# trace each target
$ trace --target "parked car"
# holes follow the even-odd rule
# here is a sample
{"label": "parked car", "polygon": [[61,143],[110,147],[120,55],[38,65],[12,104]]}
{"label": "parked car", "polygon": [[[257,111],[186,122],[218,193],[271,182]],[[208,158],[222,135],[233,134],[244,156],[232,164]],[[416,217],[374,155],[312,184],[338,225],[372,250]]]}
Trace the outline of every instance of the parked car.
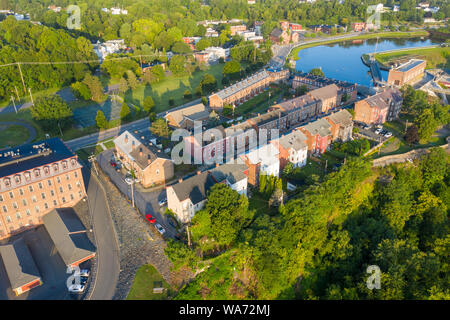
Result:
{"label": "parked car", "polygon": [[393,135],[392,134],[391,132],[387,132],[387,134],[386,132],[384,136],[387,138],[389,138]]}
{"label": "parked car", "polygon": [[168,199],[164,198],[162,199],[158,202],[159,206],[163,206],[167,204],[167,200]]}
{"label": "parked car", "polygon": [[82,277],[86,277],[86,278],[90,276],[90,271],[87,269],[83,269],[81,270],[80,271],[80,276]]}
{"label": "parked car", "polygon": [[375,130],[376,135],[377,134],[380,134],[382,130],[383,129],[379,128]]}
{"label": "parked car", "polygon": [[117,163],[115,161],[111,160],[110,159],[110,164],[112,167],[116,167],[117,165]]}
{"label": "parked car", "polygon": [[155,223],[157,224],[154,224],[155,228],[157,229],[159,233],[163,235],[166,231],[165,230],[159,223]]}
{"label": "parked car", "polygon": [[84,285],[78,284],[73,285],[69,286],[68,291],[71,293],[83,293],[86,287]]}
{"label": "parked car", "polygon": [[150,214],[146,214],[145,217],[148,222],[152,224],[154,224],[156,221],[154,217]]}

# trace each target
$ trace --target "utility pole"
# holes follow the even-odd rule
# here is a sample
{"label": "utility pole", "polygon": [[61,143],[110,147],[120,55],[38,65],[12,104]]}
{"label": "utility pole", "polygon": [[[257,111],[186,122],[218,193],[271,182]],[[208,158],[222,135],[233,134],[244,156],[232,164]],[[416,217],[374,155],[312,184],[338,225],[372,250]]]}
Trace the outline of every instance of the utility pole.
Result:
{"label": "utility pole", "polygon": [[408,119],[406,119],[405,131],[405,135],[406,134],[408,126]]}
{"label": "utility pole", "polygon": [[31,88],[28,88],[28,89],[30,96],[33,107],[34,106],[34,102],[31,91]]}
{"label": "utility pole", "polygon": [[25,95],[26,93],[26,89],[23,76],[22,71],[20,65],[20,64],[18,61],[17,63],[19,70],[23,86],[24,90]]}
{"label": "utility pole", "polygon": [[189,228],[189,224],[187,224],[186,228],[188,240],[188,246],[191,247],[190,235]]}
{"label": "utility pole", "polygon": [[16,114],[17,114],[17,109],[15,103],[14,97],[12,94],[11,98],[11,102],[12,100],[13,104]]}
{"label": "utility pole", "polygon": [[14,86],[15,87],[15,91],[18,99],[20,103],[20,99],[17,88],[18,87]]}
{"label": "utility pole", "polygon": [[326,158],[325,169],[325,173],[327,170],[327,164],[328,160]]}
{"label": "utility pole", "polygon": [[96,167],[95,164],[95,157],[92,153],[88,158],[88,160],[91,164],[92,163],[93,166],[98,177],[98,172]]}

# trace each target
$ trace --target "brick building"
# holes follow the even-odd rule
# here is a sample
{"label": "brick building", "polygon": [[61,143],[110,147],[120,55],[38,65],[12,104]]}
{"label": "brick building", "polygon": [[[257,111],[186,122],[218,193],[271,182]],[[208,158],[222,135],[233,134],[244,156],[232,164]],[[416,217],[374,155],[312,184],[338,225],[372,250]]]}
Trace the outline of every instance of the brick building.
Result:
{"label": "brick building", "polygon": [[330,85],[313,90],[307,93],[311,98],[322,101],[322,108],[319,112],[326,113],[331,109],[335,108],[341,104],[341,96],[339,88],[334,84],[330,84]]}
{"label": "brick building", "polygon": [[58,137],[38,142],[1,150],[0,155],[0,239],[38,225],[42,224],[42,216],[56,208],[73,206],[86,196],[81,170],[82,166],[79,162],[77,157]]}
{"label": "brick building", "polygon": [[426,61],[417,59],[412,59],[407,62],[395,68],[389,69],[388,80],[388,84],[393,85],[400,87],[406,84],[412,84],[420,80],[424,75],[426,65]]}
{"label": "brick building", "polygon": [[309,95],[303,95],[276,105],[272,106],[269,110],[280,110],[287,114],[287,128],[295,126],[305,121],[314,117],[320,113],[322,108],[322,104],[321,100],[316,99]]}
{"label": "brick building", "polygon": [[400,91],[394,88],[388,88],[381,92],[362,100],[355,102],[355,118],[354,120],[368,124],[381,124],[387,121],[393,120],[397,118],[401,109],[403,99]]}
{"label": "brick building", "polygon": [[289,70],[284,70],[273,72],[264,70],[251,76],[216,93],[211,94],[208,98],[209,102],[211,108],[222,109],[225,104],[233,105],[242,103],[260,93],[272,83],[284,80],[289,76]]}
{"label": "brick building", "polygon": [[245,25],[233,25],[235,26],[230,26],[231,36],[233,36],[239,31],[246,31],[247,29]]}
{"label": "brick building", "polygon": [[326,117],[327,121],[331,124],[332,141],[338,141],[345,142],[350,140],[352,136],[353,127],[353,123],[352,116],[347,110],[343,109],[330,115]]}
{"label": "brick building", "polygon": [[271,141],[272,144],[278,148],[279,152],[280,170],[283,170],[288,163],[292,163],[294,167],[301,167],[306,164],[307,156],[307,150],[306,137],[300,130],[295,130],[290,133],[279,138],[279,139]]}
{"label": "brick building", "polygon": [[245,164],[248,168],[248,183],[256,187],[259,183],[259,178],[260,174],[271,175],[277,177],[279,176],[280,166],[279,153],[278,148],[271,143],[268,143],[256,149],[252,150],[245,155],[241,155],[241,159],[243,160]]}
{"label": "brick building", "polygon": [[169,125],[176,128],[182,128],[190,130],[194,128],[194,121],[205,121],[209,119],[210,111],[201,103],[194,105],[168,112],[166,114],[164,117],[167,120]]}
{"label": "brick building", "polygon": [[295,89],[304,85],[305,85],[308,90],[313,90],[334,84],[339,88],[339,93],[338,93],[341,97],[341,101],[347,104],[353,103],[356,99],[357,95],[357,87],[356,83],[351,83],[344,81],[329,78],[318,76],[308,73],[296,73],[292,81],[292,88]]}
{"label": "brick building", "polygon": [[322,118],[303,126],[299,127],[298,130],[305,134],[308,147],[308,152],[311,154],[321,154],[325,152],[329,147],[332,141],[331,125],[326,119]]}
{"label": "brick building", "polygon": [[151,138],[150,133],[133,134],[128,131],[124,131],[121,135],[114,139],[114,142],[117,155],[124,165],[129,170],[133,170],[137,178],[144,187],[150,187],[153,185],[164,183],[174,175],[174,168],[173,163],[168,156],[155,147],[155,145]]}

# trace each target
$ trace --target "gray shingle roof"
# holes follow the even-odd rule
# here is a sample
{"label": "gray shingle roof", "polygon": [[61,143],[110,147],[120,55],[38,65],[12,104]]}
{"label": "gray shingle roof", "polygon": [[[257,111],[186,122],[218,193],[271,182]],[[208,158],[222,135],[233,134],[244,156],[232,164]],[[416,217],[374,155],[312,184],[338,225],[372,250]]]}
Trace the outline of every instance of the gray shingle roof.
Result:
{"label": "gray shingle roof", "polygon": [[222,182],[226,180],[231,184],[235,184],[235,183],[243,180],[248,177],[244,173],[245,170],[247,170],[247,166],[243,164],[224,164],[211,170],[211,173],[213,177],[218,183]]}
{"label": "gray shingle roof", "polygon": [[268,77],[269,77],[269,73],[265,70],[262,71],[251,76],[243,80],[224,89],[216,93],[219,97],[223,100],[230,96],[231,96],[240,91]]}
{"label": "gray shingle roof", "polygon": [[40,280],[40,274],[35,264],[32,256],[28,248],[23,239],[20,239],[8,245],[0,246],[0,253],[11,285],[12,289],[17,289],[36,280]]}
{"label": "gray shingle roof", "polygon": [[324,118],[321,118],[306,125],[302,127],[306,130],[312,135],[314,135],[318,134],[322,137],[324,137],[332,134],[330,130],[331,126],[329,122]]}
{"label": "gray shingle roof", "polygon": [[208,171],[202,173],[194,176],[172,186],[180,202],[190,198],[194,205],[206,199],[207,196],[207,192],[215,183],[211,175]]}
{"label": "gray shingle roof", "polygon": [[277,105],[273,106],[273,108],[279,108],[285,111],[290,111],[308,106],[312,104],[316,104],[318,101],[312,97],[308,95],[303,95],[287,101],[281,103]]}
{"label": "gray shingle roof", "polygon": [[65,209],[55,209],[42,217],[45,227],[62,259],[66,265],[70,265],[76,262],[86,258],[95,253],[95,247],[89,240],[85,233],[79,233],[73,234],[71,233],[81,231],[85,229],[81,222],[76,216],[75,212],[70,207]]}
{"label": "gray shingle roof", "polygon": [[197,113],[207,111],[205,106],[201,103],[199,104],[198,104],[180,109],[170,112],[163,117],[166,118],[170,116],[173,118],[176,123],[181,124],[181,123],[185,116],[189,116],[188,117]]}
{"label": "gray shingle roof", "polygon": [[306,139],[307,139],[305,135],[300,131],[298,130],[294,130],[289,134],[282,137],[278,139],[279,144],[285,149],[288,150],[292,148],[297,151],[301,150],[302,149],[307,148]]}
{"label": "gray shingle roof", "polygon": [[343,109],[330,115],[327,117],[335,123],[338,124],[345,126],[348,126],[352,124],[352,115],[345,109]]}

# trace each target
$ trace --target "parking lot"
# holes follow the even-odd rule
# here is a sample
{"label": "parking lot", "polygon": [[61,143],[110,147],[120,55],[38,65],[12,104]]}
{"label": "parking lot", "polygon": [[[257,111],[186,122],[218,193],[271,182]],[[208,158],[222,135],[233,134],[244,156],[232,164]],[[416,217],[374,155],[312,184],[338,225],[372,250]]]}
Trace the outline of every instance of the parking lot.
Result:
{"label": "parking lot", "polygon": [[[61,258],[44,226],[39,227],[24,232],[9,239],[12,241],[22,238],[27,245],[38,269],[43,283],[41,286],[36,287],[25,293],[18,296],[12,291],[10,284],[2,259],[0,257],[0,300],[74,300],[78,300],[83,298],[83,294],[69,294],[66,283],[70,274],[66,273],[66,266]],[[79,267],[83,268],[90,268],[90,262],[86,262]]]}
{"label": "parking lot", "polygon": [[374,125],[370,127],[368,126],[364,126],[363,124],[355,122],[354,124],[359,130],[359,134],[364,136],[379,143],[379,142],[383,142],[389,139],[390,137],[380,133],[376,133],[377,127]]}

